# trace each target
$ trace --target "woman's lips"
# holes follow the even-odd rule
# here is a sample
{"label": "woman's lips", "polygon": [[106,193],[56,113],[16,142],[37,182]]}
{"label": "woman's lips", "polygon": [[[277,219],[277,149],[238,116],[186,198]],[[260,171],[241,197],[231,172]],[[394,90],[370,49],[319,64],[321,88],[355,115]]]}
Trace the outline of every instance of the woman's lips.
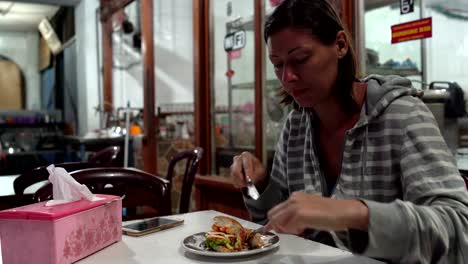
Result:
{"label": "woman's lips", "polygon": [[304,94],[307,90],[308,89],[300,88],[290,88],[289,90],[292,96],[296,97]]}

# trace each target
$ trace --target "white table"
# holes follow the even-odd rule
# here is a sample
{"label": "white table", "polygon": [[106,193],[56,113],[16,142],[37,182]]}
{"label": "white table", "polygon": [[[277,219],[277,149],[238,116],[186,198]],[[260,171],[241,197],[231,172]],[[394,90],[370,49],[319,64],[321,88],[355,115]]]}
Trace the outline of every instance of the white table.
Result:
{"label": "white table", "polygon": [[13,186],[13,184],[14,180],[20,175],[3,175],[5,176],[0,176],[0,196],[6,196],[13,195],[15,194]]}
{"label": "white table", "polygon": [[[13,184],[14,180],[20,175],[1,175],[0,178],[0,196],[6,196],[15,195]],[[39,182],[27,187],[24,191],[25,194],[31,194],[35,193],[38,189],[47,183],[47,181],[41,181],[43,182]]]}
{"label": "white table", "polygon": [[[373,259],[352,255],[351,253],[321,244],[292,235],[280,235],[280,245],[278,249],[247,257],[237,258],[223,258],[225,259],[199,256],[185,251],[181,245],[182,240],[186,237],[196,233],[210,230],[213,217],[222,214],[216,211],[201,211],[180,215],[170,216],[174,218],[184,219],[184,224],[177,227],[140,237],[135,237],[123,236],[123,240],[108,247],[76,263],[84,264],[107,263],[137,264],[140,263],[266,263],[280,263],[284,264],[293,263],[325,263],[329,264],[338,263],[353,264],[382,263]],[[239,219],[242,225],[251,228],[255,228],[259,225]]]}

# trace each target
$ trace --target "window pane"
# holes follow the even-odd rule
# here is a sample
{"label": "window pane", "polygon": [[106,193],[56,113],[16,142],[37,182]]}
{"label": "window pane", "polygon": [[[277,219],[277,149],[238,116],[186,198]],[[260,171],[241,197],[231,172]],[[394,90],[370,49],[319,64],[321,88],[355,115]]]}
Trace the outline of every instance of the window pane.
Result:
{"label": "window pane", "polygon": [[[214,134],[215,142],[215,173],[225,176],[229,175],[229,166],[231,165],[233,156],[245,150],[254,152],[255,140],[254,107],[254,57],[253,0],[239,0],[235,1],[225,0],[210,1],[212,5],[213,45],[213,96],[215,116],[215,129]],[[237,32],[245,41],[245,47],[229,52],[225,52],[225,38],[228,34]],[[233,43],[238,44],[240,40],[236,37]]]}
{"label": "window pane", "polygon": [[375,74],[388,75],[393,74],[410,77],[411,79],[420,80],[422,75],[421,69],[421,40],[408,41],[394,44],[391,43],[391,26],[419,19],[420,15],[419,1],[415,1],[413,13],[401,15],[399,3],[397,0],[392,4],[379,4],[372,0],[365,0],[365,37],[366,59],[366,74]]}
{"label": "window pane", "polygon": [[[154,0],[154,20],[155,88],[156,110],[158,117],[158,126],[157,130],[158,140],[158,173],[165,176],[170,160],[178,153],[194,147],[194,85],[193,74],[194,70],[193,55],[193,0]],[[182,167],[175,167],[176,171],[173,186],[181,186],[182,177],[184,172]],[[180,196],[176,187],[176,197]],[[173,202],[173,207],[177,204]]]}
{"label": "window pane", "polygon": [[425,17],[432,17],[432,33],[433,37],[426,39],[427,47],[426,45],[427,62],[428,66],[427,71],[427,78],[428,82],[435,81],[456,81],[463,89],[468,89],[468,67],[467,63],[468,59],[468,2],[463,4],[459,1],[433,1],[428,3],[424,2],[425,6]]}

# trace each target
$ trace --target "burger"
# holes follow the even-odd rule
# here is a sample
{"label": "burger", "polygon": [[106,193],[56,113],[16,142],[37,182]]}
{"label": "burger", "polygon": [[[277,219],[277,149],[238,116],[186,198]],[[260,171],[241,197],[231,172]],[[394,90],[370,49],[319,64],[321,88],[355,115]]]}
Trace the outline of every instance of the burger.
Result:
{"label": "burger", "polygon": [[243,227],[239,222],[232,218],[224,216],[216,216],[213,220],[212,231],[207,232],[206,235],[205,245],[210,249],[220,252],[229,252],[242,251],[263,246],[263,245],[260,233],[255,233],[251,230]]}

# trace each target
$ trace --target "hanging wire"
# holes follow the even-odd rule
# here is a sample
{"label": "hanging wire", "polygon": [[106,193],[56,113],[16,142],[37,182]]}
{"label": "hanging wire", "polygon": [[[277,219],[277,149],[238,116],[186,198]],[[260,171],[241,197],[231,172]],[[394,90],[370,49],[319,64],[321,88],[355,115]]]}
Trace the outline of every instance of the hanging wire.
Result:
{"label": "hanging wire", "polygon": [[[120,82],[121,92],[122,97],[125,97],[121,99],[123,99],[126,97],[126,91],[124,87],[124,73],[125,69],[119,69]],[[124,40],[123,39],[123,30],[120,30],[119,33],[120,40],[119,51],[122,57],[122,59],[121,61],[125,59],[126,55],[124,50],[123,47]],[[124,101],[126,100],[122,100]]]}

